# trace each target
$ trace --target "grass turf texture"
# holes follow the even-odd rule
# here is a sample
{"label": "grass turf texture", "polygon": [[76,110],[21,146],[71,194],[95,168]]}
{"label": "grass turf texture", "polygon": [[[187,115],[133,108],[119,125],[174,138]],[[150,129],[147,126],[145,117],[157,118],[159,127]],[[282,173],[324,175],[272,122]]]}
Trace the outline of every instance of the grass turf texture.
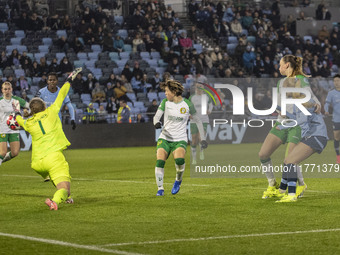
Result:
{"label": "grass turf texture", "polygon": [[[265,178],[234,178],[226,179],[190,178],[187,154],[187,169],[180,192],[174,196],[170,193],[175,176],[174,162],[171,155],[165,166],[165,197],[155,197],[157,189],[154,176],[155,154],[155,147],[131,148],[76,150],[65,151],[72,177],[72,191],[75,205],[61,204],[58,211],[49,211],[44,202],[45,198],[51,197],[55,190],[51,183],[45,183],[30,167],[30,152],[23,152],[15,159],[2,165],[0,169],[0,232],[61,241],[74,244],[87,245],[120,252],[146,254],[270,254],[279,248],[285,253],[293,253],[333,254],[340,253],[340,231],[313,233],[284,234],[269,236],[234,236],[240,235],[332,229],[340,228],[339,218],[340,200],[339,179],[307,179],[308,189],[303,198],[296,203],[282,204],[275,204],[274,199],[261,200],[261,196],[267,185]],[[0,235],[0,254],[104,254],[104,251],[70,247],[5,237]],[[254,165],[259,164],[256,156],[261,144],[246,144],[242,145],[228,145],[229,150],[225,151],[226,159],[230,158],[234,162],[244,162]],[[318,164],[334,163],[335,157],[331,141],[321,155],[313,155],[309,162]],[[212,237],[233,236],[234,237],[206,240],[186,240],[174,242],[137,244],[141,242]],[[274,164],[281,164],[284,149],[283,145],[272,157]],[[131,243],[124,245],[104,246],[104,244]]]}

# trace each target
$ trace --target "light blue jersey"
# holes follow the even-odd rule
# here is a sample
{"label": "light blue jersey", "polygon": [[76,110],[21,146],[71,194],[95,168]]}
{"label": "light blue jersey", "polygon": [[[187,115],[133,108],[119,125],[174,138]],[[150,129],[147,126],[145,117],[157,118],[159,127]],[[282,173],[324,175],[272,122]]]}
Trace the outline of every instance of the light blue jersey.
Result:
{"label": "light blue jersey", "polygon": [[332,118],[333,122],[340,123],[340,91],[339,91],[335,89],[330,91],[329,92],[327,96],[326,101],[326,102],[324,106],[325,112],[329,112],[329,106],[331,105],[333,108],[333,116]]}
{"label": "light blue jersey", "polygon": [[[286,113],[286,116],[290,119],[294,119],[301,128],[301,138],[315,136],[320,136],[324,137],[328,139],[326,125],[323,119],[323,115],[315,113],[315,108],[307,108],[307,110],[312,114],[310,115],[306,115],[298,108],[294,105],[292,113]],[[297,124],[294,122],[287,123],[286,121],[285,126],[281,125],[277,126],[280,130],[285,129],[287,129]]]}
{"label": "light blue jersey", "polygon": [[[48,107],[54,103],[59,93],[60,89],[61,88],[57,87],[57,91],[53,93],[49,91],[47,86],[39,90],[36,96],[41,98],[46,104],[47,108]],[[68,95],[67,95],[63,102],[61,109],[65,103],[67,107],[68,107],[71,119],[71,120],[75,120],[75,114],[73,106]],[[62,121],[61,115],[61,113],[59,110],[59,116]]]}

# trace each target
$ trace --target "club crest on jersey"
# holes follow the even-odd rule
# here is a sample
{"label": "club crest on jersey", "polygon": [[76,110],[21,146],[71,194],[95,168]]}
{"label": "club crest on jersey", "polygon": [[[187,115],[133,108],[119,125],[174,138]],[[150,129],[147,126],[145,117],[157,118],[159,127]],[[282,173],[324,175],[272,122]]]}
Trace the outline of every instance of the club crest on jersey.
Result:
{"label": "club crest on jersey", "polygon": [[1,134],[1,138],[5,138],[6,136],[6,134]]}
{"label": "club crest on jersey", "polygon": [[182,114],[185,114],[186,112],[186,108],[182,107],[180,110],[181,115]]}

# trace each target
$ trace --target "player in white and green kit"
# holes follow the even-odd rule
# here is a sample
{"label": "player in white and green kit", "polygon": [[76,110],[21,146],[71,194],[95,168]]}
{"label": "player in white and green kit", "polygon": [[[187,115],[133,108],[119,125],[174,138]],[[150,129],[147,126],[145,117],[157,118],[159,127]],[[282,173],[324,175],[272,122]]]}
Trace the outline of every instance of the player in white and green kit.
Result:
{"label": "player in white and green kit", "polygon": [[[199,83],[195,83],[195,94],[190,97],[189,99],[192,103],[197,111],[197,115],[201,120],[203,124],[204,131],[204,135],[206,135],[207,125],[208,127],[209,121],[209,115],[211,112],[213,108],[212,100],[210,98],[207,94],[203,93],[203,85]],[[190,123],[190,130],[192,138],[191,142],[191,146],[192,164],[196,164],[197,163],[196,158],[196,150],[200,140],[199,133],[196,123]],[[204,149],[200,147],[200,159],[204,161]],[[202,102],[206,103],[205,104],[206,110],[206,114],[202,115]]]}
{"label": "player in white and green kit", "polygon": [[[2,96],[0,99],[0,165],[5,162],[15,157],[19,154],[20,149],[20,145],[19,130],[11,130],[7,125],[7,120],[10,114],[15,110],[20,111],[20,107],[28,109],[28,103],[23,99],[12,95],[12,84],[9,82],[4,82],[2,86]],[[10,146],[10,152],[7,151],[7,142]]]}
{"label": "player in white and green kit", "polygon": [[196,123],[201,137],[201,144],[202,148],[207,148],[207,143],[205,140],[203,126],[201,121],[196,114],[196,110],[191,102],[181,96],[184,90],[183,86],[180,82],[173,80],[168,80],[160,86],[165,92],[166,98],[161,103],[154,117],[153,122],[156,129],[161,128],[162,125],[160,119],[164,113],[164,123],[163,128],[157,143],[157,160],[155,170],[156,182],[158,187],[157,196],[164,196],[164,190],[163,184],[164,174],[164,167],[165,163],[171,152],[175,160],[176,174],[176,178],[171,192],[173,195],[178,193],[182,182],[182,178],[185,168],[185,156],[188,139],[186,130],[189,117],[192,116],[192,121]]}

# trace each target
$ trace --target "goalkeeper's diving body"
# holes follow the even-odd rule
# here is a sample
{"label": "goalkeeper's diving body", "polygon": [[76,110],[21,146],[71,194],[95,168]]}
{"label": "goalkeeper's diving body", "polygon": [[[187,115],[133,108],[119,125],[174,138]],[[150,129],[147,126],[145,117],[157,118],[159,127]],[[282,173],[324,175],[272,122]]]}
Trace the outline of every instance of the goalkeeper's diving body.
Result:
{"label": "goalkeeper's diving body", "polygon": [[71,177],[69,173],[69,166],[63,154],[63,150],[67,148],[70,144],[63,131],[61,122],[58,114],[65,98],[70,88],[70,84],[72,81],[81,70],[81,67],[72,72],[66,82],[61,88],[55,101],[50,107],[46,108],[45,102],[39,98],[34,98],[30,101],[29,106],[31,112],[28,119],[23,119],[19,112],[15,112],[17,121],[25,130],[31,134],[32,138],[32,160],[31,167],[40,175],[45,178],[49,175],[53,183],[57,189],[52,199],[48,198],[46,199],[45,204],[49,206],[50,210],[58,210],[59,203],[66,202],[72,203],[73,201],[68,201],[70,199],[70,185]]}
{"label": "goalkeeper's diving body", "polygon": [[205,141],[203,125],[201,120],[197,117],[195,108],[191,102],[181,96],[184,90],[183,86],[180,82],[173,80],[168,80],[161,85],[161,89],[165,91],[166,98],[161,103],[154,117],[153,122],[156,129],[162,126],[160,119],[164,113],[164,123],[163,128],[157,143],[157,160],[155,170],[156,182],[158,187],[157,196],[164,196],[164,190],[163,184],[164,174],[164,170],[165,162],[172,152],[175,161],[176,173],[176,178],[171,193],[174,195],[178,193],[182,182],[182,178],[185,168],[185,156],[188,139],[186,130],[189,117],[192,116],[191,122],[196,123],[201,137],[201,145],[203,149],[207,148],[207,142]]}

